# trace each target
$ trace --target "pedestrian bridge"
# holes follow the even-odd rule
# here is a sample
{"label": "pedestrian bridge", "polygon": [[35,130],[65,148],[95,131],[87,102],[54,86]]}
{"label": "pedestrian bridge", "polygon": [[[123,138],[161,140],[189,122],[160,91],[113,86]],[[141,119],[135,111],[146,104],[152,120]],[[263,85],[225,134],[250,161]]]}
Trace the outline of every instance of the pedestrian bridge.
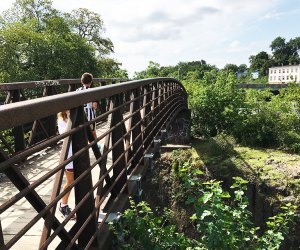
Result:
{"label": "pedestrian bridge", "polygon": [[[168,136],[172,136],[179,140],[185,140],[189,133],[189,113],[187,105],[187,93],[180,82],[172,78],[160,78],[131,81],[116,79],[99,79],[94,79],[95,87],[84,91],[74,91],[80,84],[80,79],[72,79],[1,84],[0,88],[5,104],[0,106],[0,186],[1,190],[0,207],[0,249],[108,249],[111,245],[107,222],[110,217],[127,208],[130,196],[141,199],[139,181],[151,171],[153,158],[158,157],[160,148]],[[70,110],[70,117],[67,131],[61,135],[57,134],[56,117],[57,113],[64,110]],[[70,205],[73,209],[69,217],[63,218],[57,208],[62,196],[71,189]],[[63,191],[65,165],[73,160],[75,181],[70,187]],[[83,109],[84,104],[95,100],[99,103],[96,118],[88,122]],[[93,137],[90,127],[93,122],[97,122],[97,139]],[[73,155],[68,159],[69,142],[72,142]],[[76,213],[76,221],[70,218]]]}

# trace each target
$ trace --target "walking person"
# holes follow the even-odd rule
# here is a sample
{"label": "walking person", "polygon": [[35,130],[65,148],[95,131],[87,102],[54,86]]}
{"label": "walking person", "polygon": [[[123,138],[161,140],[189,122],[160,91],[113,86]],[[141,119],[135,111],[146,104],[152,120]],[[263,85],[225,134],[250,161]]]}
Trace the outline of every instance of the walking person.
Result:
{"label": "walking person", "polygon": [[[86,114],[88,122],[96,117],[97,102],[90,102],[85,104],[84,105],[84,110]],[[87,73],[87,72],[83,74],[81,78],[82,87],[78,88],[76,91],[84,90],[90,88],[92,84],[93,80],[93,76],[91,73]],[[95,139],[97,138],[96,133],[96,123],[93,123],[90,125],[92,133]]]}
{"label": "walking person", "polygon": [[[69,111],[65,110],[57,114],[57,120],[58,130],[59,134],[63,134],[66,130],[69,117]],[[63,187],[62,191],[63,191],[73,183],[74,181],[73,162],[69,162],[65,167],[65,171],[64,171],[66,178],[66,182]],[[62,198],[59,206],[59,210],[62,214],[65,218],[66,217],[71,213],[71,209],[68,204],[69,197],[71,191],[68,191]],[[71,141],[70,145],[67,158],[71,157],[73,153],[72,150],[72,143]],[[75,215],[74,214],[71,218],[71,219],[75,219]]]}

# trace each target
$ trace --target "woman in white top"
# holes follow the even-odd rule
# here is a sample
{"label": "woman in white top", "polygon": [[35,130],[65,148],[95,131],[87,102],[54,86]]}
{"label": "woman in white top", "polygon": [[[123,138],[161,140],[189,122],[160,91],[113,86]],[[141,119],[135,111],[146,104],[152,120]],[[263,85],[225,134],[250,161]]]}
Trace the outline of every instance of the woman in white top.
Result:
{"label": "woman in white top", "polygon": [[[63,134],[66,130],[69,117],[69,111],[66,110],[59,113],[58,112],[57,118],[57,122],[59,134]],[[66,182],[64,186],[63,187],[63,191],[74,182],[73,163],[72,161],[65,166],[65,170]],[[68,201],[70,193],[70,191],[69,191],[62,197],[61,202],[59,207],[59,211],[63,214],[64,217],[66,217],[71,213],[71,209],[68,205]],[[70,158],[72,155],[72,143],[71,141],[70,145],[67,158]],[[75,215],[70,218],[75,219]]]}

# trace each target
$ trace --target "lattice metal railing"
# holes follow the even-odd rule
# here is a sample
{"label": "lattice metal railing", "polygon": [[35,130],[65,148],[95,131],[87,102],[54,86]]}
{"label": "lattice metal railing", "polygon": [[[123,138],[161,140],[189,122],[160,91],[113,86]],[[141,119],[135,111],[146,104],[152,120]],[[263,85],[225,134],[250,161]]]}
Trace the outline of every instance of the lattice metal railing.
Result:
{"label": "lattice metal railing", "polygon": [[[98,222],[99,212],[104,211],[108,214],[121,210],[120,204],[126,202],[131,194],[128,179],[136,173],[144,173],[144,156],[151,151],[154,145],[153,141],[161,136],[161,130],[166,130],[179,113],[187,111],[187,95],[181,83],[171,78],[158,78],[127,82],[80,91],[55,95],[2,105],[0,112],[0,131],[5,131],[11,129],[22,128],[24,124],[33,123],[46,117],[55,117],[57,113],[63,110],[70,110],[70,118],[67,131],[61,135],[52,135],[46,140],[35,142],[17,153],[0,151],[0,173],[4,173],[17,190],[1,198],[0,213],[0,249],[8,249],[20,243],[29,231],[42,219],[44,225],[40,227],[41,232],[38,249],[88,249],[99,247],[98,233],[105,227],[105,219]],[[35,162],[34,156],[39,155],[55,145],[64,138],[59,160],[49,165],[45,161],[39,165],[46,166],[33,181],[26,174],[26,166],[21,169],[20,164],[26,165],[29,160]],[[22,200],[26,200],[31,210],[36,212],[34,216],[26,221],[23,227],[13,234],[6,235],[7,228],[14,225],[7,225],[7,214]],[[74,208],[71,214],[62,221],[56,211],[57,204],[65,193],[73,189],[75,194]],[[83,104],[96,100],[101,103],[105,100],[106,109],[91,121],[87,121],[83,108]],[[74,182],[65,190],[61,192],[65,166],[72,161],[74,166]],[[102,122],[96,140],[93,136],[89,125],[94,122]],[[44,197],[40,192],[50,179],[51,193]],[[69,143],[72,142],[73,155],[68,159]],[[71,216],[76,213],[76,222],[71,223]],[[98,143],[103,147],[99,151]]]}
{"label": "lattice metal railing", "polygon": [[[29,100],[46,96],[50,96],[62,93],[70,92],[81,86],[80,79],[62,79],[58,80],[50,80],[26,82],[8,83],[0,83],[0,103],[6,104]],[[0,148],[6,152],[16,153],[37,142],[48,138],[56,134],[56,121],[54,115],[47,117],[24,124],[20,127],[16,127],[10,130],[4,131],[0,134],[0,140],[2,143],[3,148]],[[126,81],[125,79],[111,78],[96,78],[92,80],[94,87],[104,86]],[[107,111],[106,100],[102,99],[99,111],[103,113]]]}

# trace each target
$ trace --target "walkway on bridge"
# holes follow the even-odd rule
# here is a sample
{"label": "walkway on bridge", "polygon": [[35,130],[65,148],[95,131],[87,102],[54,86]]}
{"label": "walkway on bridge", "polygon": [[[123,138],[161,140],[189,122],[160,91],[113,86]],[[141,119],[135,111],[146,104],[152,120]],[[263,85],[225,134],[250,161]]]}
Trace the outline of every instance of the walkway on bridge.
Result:
{"label": "walkway on bridge", "polygon": [[[38,214],[24,197],[2,214],[1,213],[0,217],[5,243],[9,240],[21,230],[32,219]],[[22,173],[25,175],[31,184],[38,179],[59,163],[62,141],[56,146],[37,153],[29,160],[24,163],[19,164],[18,168],[20,168]],[[40,219],[11,249],[16,250],[29,250],[38,249],[41,235],[44,225],[44,220]],[[14,196],[19,192],[4,174],[0,174],[0,189],[1,191],[0,204],[2,204]],[[53,188],[54,176],[46,181],[36,190],[41,197],[48,203],[50,199]],[[109,125],[108,123],[103,123],[97,126],[97,134],[103,133],[108,129]],[[93,183],[95,184],[99,178],[99,168],[95,167],[92,171]],[[75,208],[74,190],[72,189],[69,201],[70,208]],[[55,249],[60,241],[57,238],[48,249]],[[96,160],[92,151],[90,149],[90,154],[91,164],[93,164]],[[58,209],[55,210],[61,223],[63,218]],[[70,220],[67,225],[68,230],[75,222],[75,220]],[[108,157],[108,166],[111,166],[112,161],[111,152]],[[100,141],[100,145],[104,145],[104,139]],[[96,191],[94,195],[96,196]]]}

